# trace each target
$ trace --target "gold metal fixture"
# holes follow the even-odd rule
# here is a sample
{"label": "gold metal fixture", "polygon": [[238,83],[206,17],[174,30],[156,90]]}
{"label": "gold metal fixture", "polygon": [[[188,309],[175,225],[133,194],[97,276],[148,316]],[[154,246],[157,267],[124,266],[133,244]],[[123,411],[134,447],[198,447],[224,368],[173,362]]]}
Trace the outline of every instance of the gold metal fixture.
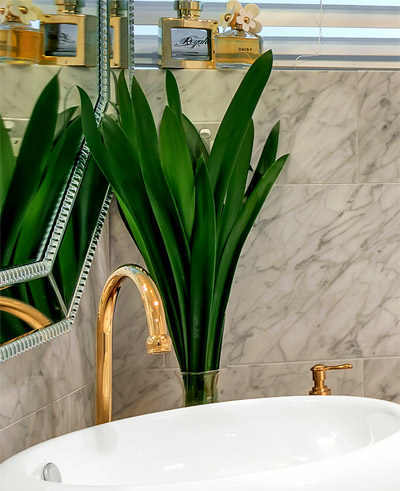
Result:
{"label": "gold metal fixture", "polygon": [[334,370],[349,369],[353,368],[352,364],[347,363],[342,365],[332,366],[326,366],[322,364],[315,365],[310,369],[313,373],[314,387],[310,390],[309,395],[330,395],[331,391],[325,383],[326,379],[326,370]]}
{"label": "gold metal fixture", "polygon": [[147,353],[154,354],[171,351],[172,343],[168,331],[162,299],[156,286],[146,271],[137,265],[124,265],[113,272],[108,279],[104,287],[99,304],[97,320],[96,388],[96,424],[110,422],[112,417],[112,338],[113,318],[118,294],[123,281],[127,278],[131,279],[138,288],[145,308],[149,332],[149,336],[146,342]]}
{"label": "gold metal fixture", "polygon": [[14,299],[6,297],[0,296],[0,310],[11,314],[17,317],[28,324],[34,329],[39,329],[48,326],[53,322],[49,319],[37,309],[21,301]]}

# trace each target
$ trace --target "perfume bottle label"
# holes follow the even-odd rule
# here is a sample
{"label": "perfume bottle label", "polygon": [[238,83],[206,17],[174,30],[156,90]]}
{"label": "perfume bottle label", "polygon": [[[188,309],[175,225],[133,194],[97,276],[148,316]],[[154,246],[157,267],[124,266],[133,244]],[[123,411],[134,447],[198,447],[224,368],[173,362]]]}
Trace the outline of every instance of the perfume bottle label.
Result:
{"label": "perfume bottle label", "polygon": [[211,30],[207,29],[189,28],[180,27],[180,28],[171,28],[171,45],[172,59],[179,60],[211,60]]}
{"label": "perfume bottle label", "polygon": [[76,56],[77,48],[77,44],[78,28],[77,24],[66,24],[50,23],[45,25],[45,56],[55,56],[72,57]]}

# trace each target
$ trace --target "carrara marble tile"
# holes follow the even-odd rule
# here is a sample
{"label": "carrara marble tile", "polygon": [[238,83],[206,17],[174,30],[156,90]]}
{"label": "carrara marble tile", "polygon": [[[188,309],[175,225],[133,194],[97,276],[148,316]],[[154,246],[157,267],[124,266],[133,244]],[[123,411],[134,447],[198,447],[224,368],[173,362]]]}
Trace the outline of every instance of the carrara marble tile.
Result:
{"label": "carrara marble tile", "polygon": [[114,376],[113,385],[113,419],[121,419],[142,414],[176,408],[183,405],[182,387],[179,378],[179,370],[146,369],[144,370],[129,370]]}
{"label": "carrara marble tile", "polygon": [[0,82],[1,86],[0,111],[2,117],[17,118],[29,118],[35,103],[42,90],[52,77],[59,73],[60,87],[60,111],[66,107],[79,106],[80,102],[79,94],[76,88],[71,91],[69,89],[78,85],[85,89],[94,103],[97,98],[97,68],[63,67],[60,71],[60,67],[39,65],[22,65],[4,64],[0,66]]}
{"label": "carrara marble tile", "polygon": [[221,370],[219,385],[219,401],[247,399],[265,397],[297,396],[308,395],[310,390],[313,386],[312,374],[309,368],[318,363],[329,365],[338,365],[344,363],[352,363],[352,369],[329,372],[327,384],[334,395],[341,395],[362,396],[362,360],[345,359],[347,360],[325,360],[291,363],[281,363],[258,365],[229,366]]}
{"label": "carrara marble tile", "polygon": [[307,360],[319,358],[337,359],[382,356],[396,356],[400,353],[399,308],[399,253],[399,186],[392,185],[290,186],[275,186],[270,195],[245,245],[236,275],[227,315],[223,352],[223,364],[243,364]]}
{"label": "carrara marble tile", "polygon": [[384,358],[368,359],[364,360],[364,395],[369,397],[388,400],[394,402],[400,403],[400,357],[394,358]]}
{"label": "carrara marble tile", "polygon": [[400,72],[358,72],[358,134],[360,182],[400,182]]}
{"label": "carrara marble tile", "polygon": [[29,447],[54,437],[67,433],[69,430],[69,402],[67,397],[57,401],[11,425],[0,431],[0,462]]}

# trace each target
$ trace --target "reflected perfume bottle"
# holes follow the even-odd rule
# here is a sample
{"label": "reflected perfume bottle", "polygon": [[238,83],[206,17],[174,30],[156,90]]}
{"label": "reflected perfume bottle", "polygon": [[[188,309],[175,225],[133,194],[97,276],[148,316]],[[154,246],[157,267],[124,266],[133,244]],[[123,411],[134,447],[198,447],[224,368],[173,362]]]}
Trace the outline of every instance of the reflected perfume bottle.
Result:
{"label": "reflected perfume bottle", "polygon": [[81,66],[96,66],[97,62],[97,50],[96,46],[97,34],[97,17],[92,15],[85,15],[81,13],[84,5],[81,0],[54,0],[58,8],[58,13],[54,15],[44,15],[42,19],[44,26],[44,50],[41,63],[46,64]]}
{"label": "reflected perfume bottle", "polygon": [[110,5],[110,68],[128,68],[128,24],[126,14],[126,4],[121,0],[111,0]]}
{"label": "reflected perfume bottle", "polygon": [[22,64],[30,64],[39,63],[43,45],[43,33],[41,28],[39,19],[41,12],[39,8],[33,5],[31,0],[27,0],[24,2],[14,2],[11,0],[2,4],[0,8],[0,62]]}
{"label": "reflected perfume bottle", "polygon": [[[243,9],[239,2],[232,1],[227,4],[227,12],[221,15],[219,24],[223,26],[224,31],[216,36],[215,40],[216,46],[216,67],[219,69],[246,69],[256,60],[263,50],[262,37],[255,34],[261,31],[262,25],[253,19],[259,14],[259,8],[254,4],[248,4]],[[225,30],[229,25],[230,29]]]}
{"label": "reflected perfume bottle", "polygon": [[191,1],[181,0],[174,2],[174,7],[178,14],[178,18],[161,18],[159,22],[159,65],[163,68],[215,68],[215,52],[214,37],[218,28],[218,22],[213,20],[208,20],[200,19],[200,12],[202,9],[202,3],[197,1]]}

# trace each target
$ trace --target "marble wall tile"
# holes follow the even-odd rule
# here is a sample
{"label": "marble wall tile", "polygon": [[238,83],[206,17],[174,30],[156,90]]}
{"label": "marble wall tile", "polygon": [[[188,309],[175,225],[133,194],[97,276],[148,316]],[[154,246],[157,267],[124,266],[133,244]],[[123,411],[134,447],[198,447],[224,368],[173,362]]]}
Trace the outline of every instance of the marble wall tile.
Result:
{"label": "marble wall tile", "polygon": [[60,67],[54,66],[22,65],[4,64],[0,66],[0,84],[1,88],[0,107],[0,112],[2,117],[15,118],[29,118],[34,105],[42,90],[52,77],[59,73],[60,87],[60,111],[65,107],[80,106],[80,101],[79,94],[76,88],[69,92],[70,87],[76,87],[77,84],[85,89],[94,103],[97,98],[97,68],[63,67],[60,71]]}
{"label": "marble wall tile", "polygon": [[400,403],[400,357],[395,358],[387,358],[365,359],[364,362],[364,396],[369,397],[383,399],[394,402]]}
{"label": "marble wall tile", "polygon": [[5,362],[0,364],[0,427],[2,428],[38,410],[43,407],[94,380],[96,311],[101,290],[108,272],[108,227],[105,225],[95,256],[74,326],[69,333]]}
{"label": "marble wall tile", "polygon": [[[278,182],[283,183],[331,183],[356,182],[357,174],[356,136],[357,120],[356,72],[313,72],[301,71],[273,71],[254,115],[256,130],[254,150],[254,163],[256,163],[269,132],[277,121],[281,120],[281,133],[280,154],[290,153],[291,157]],[[174,71],[180,88],[183,110],[192,121],[204,123],[221,121],[235,91],[244,76],[241,72],[203,72],[200,78],[197,71]],[[156,121],[160,120],[165,101],[164,88],[164,73],[142,70],[137,72],[137,76],[148,97],[154,113]],[[200,90],[205,84],[213,90],[207,91]]]}
{"label": "marble wall tile", "polygon": [[219,386],[219,401],[235,400],[266,397],[296,396],[307,395],[313,386],[312,376],[310,368],[317,363],[323,363],[327,365],[336,365],[347,362],[352,363],[353,368],[349,370],[341,370],[329,372],[327,384],[334,395],[362,396],[363,369],[361,360],[345,359],[347,360],[323,360],[294,363],[280,363],[261,365],[254,365],[228,366],[221,371]]}
{"label": "marble wall tile", "polygon": [[360,182],[400,182],[400,72],[358,72],[358,137]]}
{"label": "marble wall tile", "polygon": [[54,437],[67,433],[69,430],[69,399],[65,397],[24,418],[0,431],[0,462],[25,449]]}
{"label": "marble wall tile", "polygon": [[395,185],[276,186],[272,191],[260,216],[247,241],[240,260],[227,314],[223,353],[223,364],[245,364],[330,358],[335,359],[398,355],[400,350],[399,309],[399,272],[400,258],[399,187]]}
{"label": "marble wall tile", "polygon": [[121,419],[147,413],[182,407],[183,401],[182,389],[179,378],[179,371],[175,370],[153,369],[145,369],[143,370],[131,370],[120,373],[114,376],[113,385],[113,419]]}
{"label": "marble wall tile", "polygon": [[75,431],[95,425],[95,383],[92,383],[76,391],[69,395],[69,411],[70,415],[69,424],[69,432]]}

